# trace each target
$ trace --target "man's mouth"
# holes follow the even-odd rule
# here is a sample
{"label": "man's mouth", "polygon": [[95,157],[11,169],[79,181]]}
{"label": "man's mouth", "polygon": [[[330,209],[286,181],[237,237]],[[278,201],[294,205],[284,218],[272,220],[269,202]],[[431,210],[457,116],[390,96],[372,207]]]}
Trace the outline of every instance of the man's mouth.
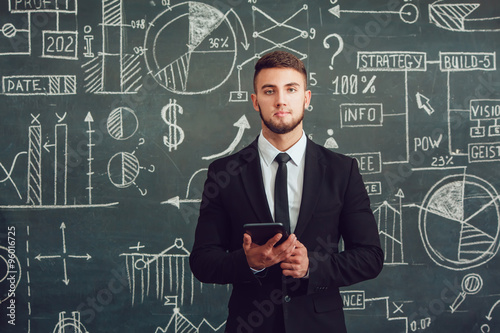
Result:
{"label": "man's mouth", "polygon": [[290,114],[290,112],[282,110],[283,111],[278,111],[273,115],[279,117],[284,117]]}

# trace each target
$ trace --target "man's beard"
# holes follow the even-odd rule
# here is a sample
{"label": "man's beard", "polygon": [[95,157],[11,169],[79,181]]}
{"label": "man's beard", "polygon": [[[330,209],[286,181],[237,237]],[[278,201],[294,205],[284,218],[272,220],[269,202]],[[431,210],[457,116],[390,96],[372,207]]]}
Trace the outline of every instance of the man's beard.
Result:
{"label": "man's beard", "polygon": [[305,106],[304,106],[301,117],[295,122],[288,124],[279,123],[275,124],[271,121],[268,121],[263,118],[260,106],[259,104],[259,113],[262,120],[266,127],[274,133],[277,134],[285,134],[290,132],[296,128],[302,121],[304,117]]}

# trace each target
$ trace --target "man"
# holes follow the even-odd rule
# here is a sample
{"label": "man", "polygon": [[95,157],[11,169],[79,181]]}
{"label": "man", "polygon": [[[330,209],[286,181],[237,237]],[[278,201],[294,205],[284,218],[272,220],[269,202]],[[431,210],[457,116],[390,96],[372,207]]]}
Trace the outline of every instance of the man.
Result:
{"label": "man", "polygon": [[[339,288],[376,277],[382,269],[383,257],[376,224],[365,188],[354,159],[333,152],[308,140],[303,130],[304,111],[311,101],[311,92],[306,89],[307,75],[303,63],[293,55],[282,51],[276,51],[262,57],[255,66],[253,108],[260,113],[262,128],[260,135],[252,144],[235,154],[214,162],[209,166],[190,263],[192,272],[202,282],[234,285],[228,306],[229,310],[225,333],[263,333],[346,332]],[[270,222],[288,222],[292,233],[281,245],[276,245],[282,236],[278,233],[262,246],[253,243],[250,235],[244,234],[243,225],[247,223]],[[281,197],[283,193],[274,183],[282,183],[282,170],[286,168],[285,200]],[[280,167],[275,157],[286,151],[288,156]],[[339,253],[338,244],[341,236],[346,249]],[[284,215],[282,211],[284,200],[289,204]]]}

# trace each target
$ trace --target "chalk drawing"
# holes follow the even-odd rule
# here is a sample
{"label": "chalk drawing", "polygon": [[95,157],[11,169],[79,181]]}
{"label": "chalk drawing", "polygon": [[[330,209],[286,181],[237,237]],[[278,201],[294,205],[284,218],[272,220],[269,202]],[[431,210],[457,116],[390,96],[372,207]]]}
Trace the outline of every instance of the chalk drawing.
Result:
{"label": "chalk drawing", "polygon": [[[173,197],[165,201],[161,202],[161,204],[169,204],[174,206],[180,209],[180,204],[183,203],[197,203],[201,202],[201,198],[189,198],[190,194],[190,188],[194,178],[199,174],[208,170],[207,168],[203,168],[198,170],[191,176],[187,186],[186,195],[184,199],[182,199],[178,196]],[[201,197],[201,193],[199,193],[200,195]]]}
{"label": "chalk drawing", "polygon": [[[237,55],[237,44],[235,32],[227,16],[232,10],[224,14],[217,9],[209,5],[193,1],[179,3],[170,7],[161,13],[150,22],[147,29],[144,46],[145,59],[149,72],[162,87],[174,93],[188,95],[208,93],[216,89],[226,82],[233,70]],[[215,72],[212,67],[209,75],[206,63],[218,67]],[[201,75],[204,80],[198,80]],[[191,76],[190,73],[197,73]]]}
{"label": "chalk drawing", "polygon": [[168,134],[163,136],[163,142],[169,149],[169,151],[176,150],[180,144],[184,141],[185,135],[183,129],[177,125],[177,113],[182,114],[184,113],[182,106],[178,105],[175,99],[170,99],[168,104],[162,108],[161,112],[161,116],[163,120],[168,126]]}
{"label": "chalk drawing", "polygon": [[[84,87],[86,93],[103,94],[136,94],[142,87],[142,77],[141,53],[130,54],[125,52],[126,40],[124,36],[124,30],[130,26],[124,23],[124,9],[122,0],[102,0],[102,23],[100,24],[102,31],[102,51],[97,55],[82,65],[84,72]],[[91,50],[91,42],[94,38],[93,35],[85,35],[87,53],[86,51],[85,57],[91,58],[93,54]],[[119,46],[118,50],[112,46],[117,37],[119,40]],[[91,27],[85,30],[90,33]],[[119,72],[118,81],[116,78]]]}
{"label": "chalk drawing", "polygon": [[[0,286],[2,286],[2,290],[6,291],[10,289],[12,284],[15,286],[14,291],[16,290],[20,282],[22,273],[22,268],[19,259],[16,254],[9,250],[9,248],[0,245],[0,272],[6,272],[2,275],[0,275]],[[0,304],[10,299],[13,295],[7,291],[0,299]],[[14,276],[16,280],[12,281],[8,278],[11,277]],[[9,259],[11,260],[9,263]],[[12,256],[8,255],[11,254]]]}
{"label": "chalk drawing", "polygon": [[66,226],[64,222],[62,222],[60,227],[62,235],[62,254],[45,255],[39,254],[34,258],[39,261],[50,259],[62,259],[63,267],[63,271],[64,277],[62,280],[65,285],[69,285],[70,280],[69,278],[67,266],[67,260],[71,258],[72,259],[84,259],[87,261],[93,258],[87,253],[84,255],[80,255],[68,254],[67,250],[66,241]]}
{"label": "chalk drawing", "polygon": [[404,196],[401,190],[398,193],[397,197],[399,197],[399,209],[394,208],[386,200],[373,211],[378,225],[379,233],[381,240],[381,244],[384,251],[384,265],[400,265],[404,264],[404,251],[403,230],[402,207],[401,201]]}
{"label": "chalk drawing", "polygon": [[341,13],[366,14],[394,14],[399,15],[400,19],[404,22],[409,24],[413,24],[417,21],[419,16],[419,12],[418,7],[411,3],[406,3],[401,7],[399,11],[369,10],[344,10],[340,8],[340,5],[336,5],[328,10],[330,13],[338,18],[341,18]]}
{"label": "chalk drawing", "polygon": [[500,29],[498,25],[500,21],[500,17],[479,17],[474,15],[481,5],[480,3],[446,3],[446,1],[440,0],[429,5],[429,16],[430,22],[440,28],[448,30],[461,32],[484,31],[499,31]]}
{"label": "chalk drawing", "polygon": [[232,125],[236,127],[237,127],[238,131],[235,138],[234,139],[227,149],[217,154],[215,154],[208,156],[202,157],[203,160],[209,160],[221,157],[232,153],[241,140],[243,136],[245,130],[250,128],[250,125],[245,115],[243,115],[237,122]]}
{"label": "chalk drawing", "polygon": [[108,132],[110,136],[117,140],[126,140],[133,136],[136,132],[138,128],[138,120],[134,110],[127,107],[119,107],[110,112],[107,121],[107,126]]}
{"label": "chalk drawing", "polygon": [[461,285],[462,290],[456,298],[450,307],[452,313],[454,313],[463,302],[468,294],[471,295],[477,294],[482,288],[483,284],[483,281],[480,275],[475,273],[470,273],[463,277]]}
{"label": "chalk drawing", "polygon": [[300,23],[308,22],[308,6],[304,5],[290,16],[282,20],[275,19],[258,7],[252,5],[252,13],[254,25],[252,37],[256,40],[263,41],[267,44],[271,44],[269,48],[262,50],[244,61],[237,66],[238,80],[238,90],[230,92],[230,102],[241,102],[248,101],[248,92],[242,90],[241,79],[241,72],[245,65],[253,63],[263,55],[275,49],[284,49],[296,55],[302,60],[307,59],[307,54],[294,49],[291,44],[298,39],[304,39],[310,37],[309,32],[292,25],[292,20],[295,24]]}
{"label": "chalk drawing", "polygon": [[204,318],[198,326],[196,326],[181,313],[177,303],[179,297],[175,296],[166,296],[164,306],[173,306],[173,314],[165,328],[158,327],[154,333],[168,333],[172,332],[175,333],[188,332],[193,333],[216,332],[222,332],[225,322],[220,325],[216,327],[212,325]]}
{"label": "chalk drawing", "polygon": [[[158,254],[146,253],[140,253],[139,246],[136,253],[123,253],[119,255],[125,257],[129,286],[131,294],[131,303],[133,307],[137,300],[140,304],[144,302],[145,297],[149,296],[152,288],[156,299],[163,299],[166,294],[175,293],[179,298],[182,305],[185,301],[193,305],[195,283],[193,274],[185,272],[189,266],[188,262],[190,253],[184,246],[183,239],[177,238],[174,244]],[[138,301],[135,297],[139,297]]]}
{"label": "chalk drawing", "polygon": [[71,317],[66,317],[66,312],[59,312],[59,320],[52,333],[64,333],[68,332],[81,333],[89,333],[85,327],[82,323],[80,317],[80,311],[75,311],[71,312]]}
{"label": "chalk drawing", "polygon": [[491,184],[476,176],[464,174],[446,176],[433,186],[426,195],[420,207],[419,216],[419,231],[426,251],[430,258],[438,265],[453,270],[464,270],[483,265],[494,257],[499,250],[500,214],[499,196]]}

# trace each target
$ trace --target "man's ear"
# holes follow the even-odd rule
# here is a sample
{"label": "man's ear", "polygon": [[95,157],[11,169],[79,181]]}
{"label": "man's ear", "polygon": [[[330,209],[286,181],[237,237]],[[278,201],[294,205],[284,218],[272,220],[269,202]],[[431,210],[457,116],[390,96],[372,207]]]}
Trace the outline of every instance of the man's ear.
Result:
{"label": "man's ear", "polygon": [[311,99],[312,94],[310,90],[306,90],[308,91],[305,91],[305,101],[304,99],[305,108],[306,108],[310,105]]}
{"label": "man's ear", "polygon": [[255,94],[251,94],[252,103],[254,108],[258,113],[259,111],[259,107],[257,99],[257,95]]}

